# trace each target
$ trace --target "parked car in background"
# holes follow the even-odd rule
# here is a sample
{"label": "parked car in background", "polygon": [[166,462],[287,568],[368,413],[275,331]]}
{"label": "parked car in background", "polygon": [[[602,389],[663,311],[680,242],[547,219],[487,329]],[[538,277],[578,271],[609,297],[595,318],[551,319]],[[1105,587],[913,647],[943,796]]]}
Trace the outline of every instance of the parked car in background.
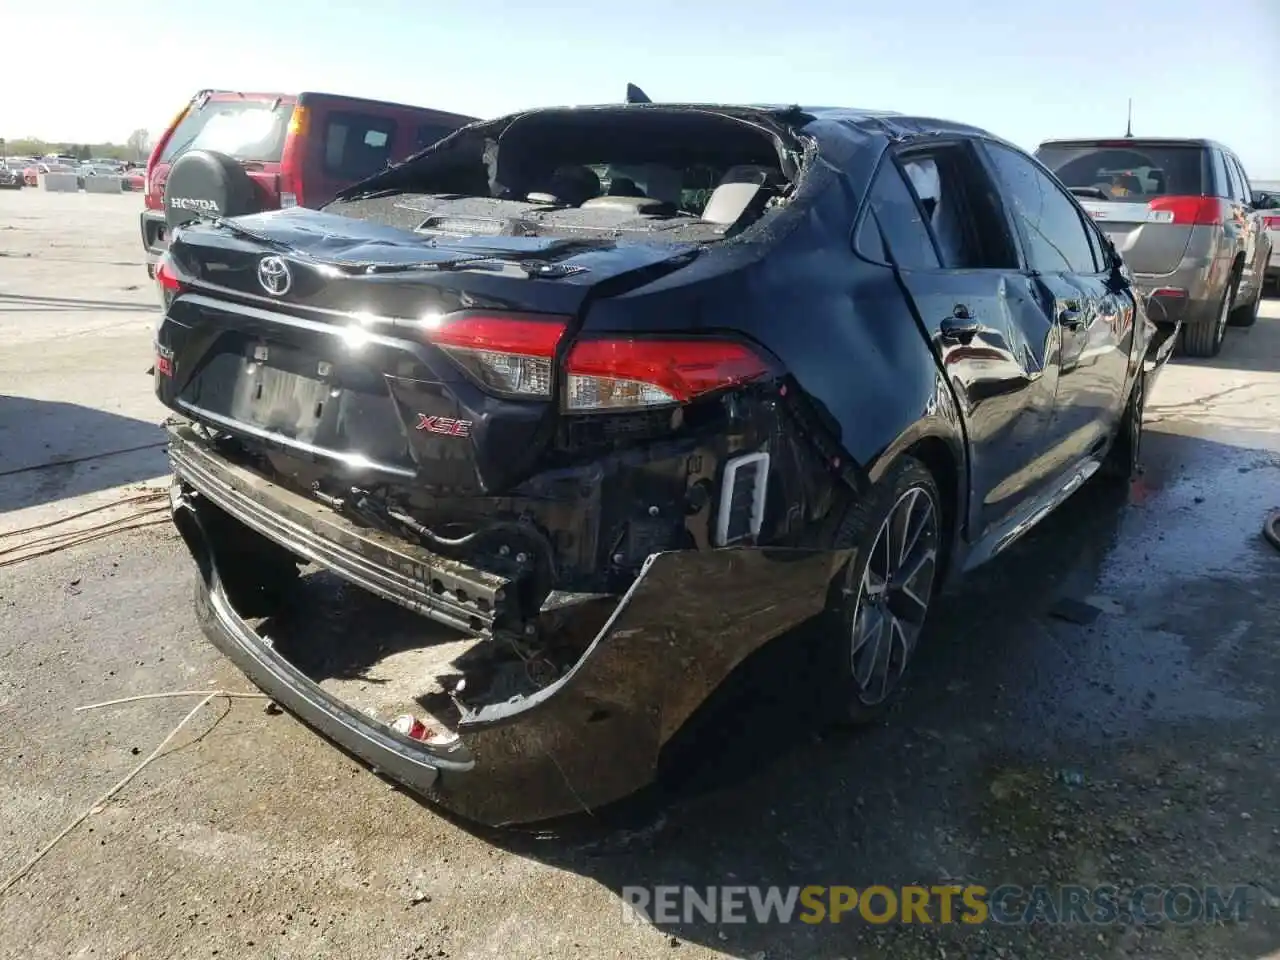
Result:
{"label": "parked car in background", "polygon": [[146,185],[146,181],[144,172],[137,168],[131,168],[123,170],[119,175],[122,177],[122,186],[124,190],[134,192],[141,192],[145,190]]}
{"label": "parked car in background", "polygon": [[112,176],[119,176],[118,170],[113,166],[107,164],[85,163],[76,168],[78,187],[84,190],[86,178]]}
{"label": "parked car in background", "polygon": [[[738,663],[774,637],[803,623],[846,720],[878,717],[899,688],[937,589],[1005,549],[1096,473],[1126,490],[1139,455],[1146,390],[1173,343],[1159,345],[1120,256],[1077,199],[1025,152],[972,126],[858,110],[632,104],[535,110],[472,125],[410,160],[354,184],[325,206],[180,225],[156,271],[167,309],[156,330],[155,392],[176,416],[169,429],[174,519],[201,571],[196,606],[208,636],[271,697],[380,770],[469,818],[505,824],[594,809],[651,781],[665,745]],[[253,625],[294,584],[302,558],[459,633],[457,645],[426,641],[403,704],[348,704],[319,684],[274,632],[268,640]],[[341,639],[369,669],[394,650],[362,625]],[[395,713],[426,711],[418,726],[392,727]]]}
{"label": "parked car in background", "polygon": [[25,186],[24,165],[20,159],[12,159],[0,162],[0,188],[11,189],[20,189]]}
{"label": "parked car in background", "polygon": [[1259,212],[1271,246],[1266,272],[1266,282],[1276,288],[1280,294],[1280,184],[1262,183],[1253,192],[1254,206]]}
{"label": "parked car in background", "polygon": [[1229,148],[1209,140],[1158,138],[1047,140],[1035,154],[1080,200],[1083,206],[1114,242],[1135,276],[1136,285],[1151,299],[1151,318],[1168,329],[1181,329],[1181,347],[1189,356],[1206,357],[1218,354],[1228,325],[1250,326],[1257,317],[1270,244],[1259,217],[1254,215],[1250,185],[1239,159]]}
{"label": "parked car in background", "polygon": [[155,260],[164,249],[168,230],[205,212],[228,216],[292,206],[315,207],[331,199],[342,188],[413,154],[475,118],[444,111],[321,93],[284,94],[203,91],[182,110],[156,144],[147,165],[146,208],[141,216],[142,238],[152,273]]}

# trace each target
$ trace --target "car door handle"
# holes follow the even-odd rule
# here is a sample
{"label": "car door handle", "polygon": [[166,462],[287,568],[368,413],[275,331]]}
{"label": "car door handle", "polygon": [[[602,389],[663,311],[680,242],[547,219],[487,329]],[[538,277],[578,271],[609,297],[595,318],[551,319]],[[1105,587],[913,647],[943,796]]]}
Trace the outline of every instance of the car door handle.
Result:
{"label": "car door handle", "polygon": [[1058,322],[1063,326],[1072,329],[1078,329],[1084,325],[1084,320],[1083,316],[1079,310],[1068,308],[1063,308],[1058,315]]}

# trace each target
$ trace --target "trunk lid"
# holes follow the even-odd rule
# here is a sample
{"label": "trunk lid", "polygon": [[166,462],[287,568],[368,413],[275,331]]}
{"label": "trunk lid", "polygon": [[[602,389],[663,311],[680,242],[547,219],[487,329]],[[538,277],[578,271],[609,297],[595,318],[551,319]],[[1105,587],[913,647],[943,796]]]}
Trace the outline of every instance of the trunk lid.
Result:
{"label": "trunk lid", "polygon": [[172,360],[156,378],[161,399],[176,409],[241,435],[276,445],[323,466],[336,486],[369,481],[370,476],[422,486],[436,493],[474,495],[500,490],[526,474],[554,432],[558,393],[531,399],[494,395],[432,338],[441,317],[465,311],[502,317],[559,318],[567,327],[559,349],[564,351],[590,299],[624,291],[687,263],[698,248],[688,245],[524,237],[424,237],[385,225],[296,208],[241,218],[222,226],[202,222],[176,231],[168,254],[188,286],[171,302],[158,349]]}
{"label": "trunk lid", "polygon": [[1080,195],[1080,204],[1114,244],[1132,271],[1138,274],[1166,274],[1175,270],[1181,261],[1189,244],[1193,227],[1176,223],[1167,211],[1155,209],[1145,203],[1094,200]]}

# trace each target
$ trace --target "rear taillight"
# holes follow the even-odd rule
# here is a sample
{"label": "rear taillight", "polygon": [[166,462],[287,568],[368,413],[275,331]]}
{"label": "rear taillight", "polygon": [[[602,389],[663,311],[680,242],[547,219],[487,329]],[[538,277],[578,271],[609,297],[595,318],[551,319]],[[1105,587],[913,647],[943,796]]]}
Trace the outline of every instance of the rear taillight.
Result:
{"label": "rear taillight", "polygon": [[1223,203],[1219,198],[1199,196],[1162,196],[1151,200],[1148,206],[1154,212],[1165,214],[1164,221],[1178,225],[1220,225],[1224,223],[1224,214]]}
{"label": "rear taillight", "polygon": [[180,292],[184,286],[168,256],[166,255],[161,257],[156,266],[155,279],[162,290],[172,294]]}
{"label": "rear taillight", "polygon": [[767,367],[750,348],[732,341],[697,340],[592,339],[580,342],[572,349],[567,362],[565,409],[579,412],[620,410],[685,403],[705,394],[751,381],[767,374]]}
{"label": "rear taillight", "polygon": [[309,113],[306,107],[299,104],[294,107],[288,126],[281,157],[279,183],[280,201],[281,209],[300,205],[302,201],[302,172],[303,144],[309,125]]}
{"label": "rear taillight", "polygon": [[159,292],[162,306],[166,312],[176,296],[185,290],[187,285],[178,272],[167,253],[157,261],[155,272],[155,278]]}
{"label": "rear taillight", "polygon": [[[570,412],[621,411],[686,403],[709,393],[745,383],[767,374],[769,368],[753,350],[738,342],[711,339],[651,340],[626,337],[599,337],[578,342],[570,351],[565,364],[564,408]],[[445,351],[490,392],[511,398],[548,399],[552,396],[556,352],[567,325],[562,318],[533,316],[462,314],[427,329],[429,340]]]}
{"label": "rear taillight", "polygon": [[1280,215],[1276,215],[1272,216],[1266,216],[1263,220],[1265,229],[1270,230],[1276,230],[1280,229]]}
{"label": "rear taillight", "polygon": [[510,315],[463,314],[445,319],[440,325],[428,329],[428,339],[445,351],[489,391],[502,396],[526,399],[549,399],[552,394],[552,380],[556,347],[566,327],[563,318]]}

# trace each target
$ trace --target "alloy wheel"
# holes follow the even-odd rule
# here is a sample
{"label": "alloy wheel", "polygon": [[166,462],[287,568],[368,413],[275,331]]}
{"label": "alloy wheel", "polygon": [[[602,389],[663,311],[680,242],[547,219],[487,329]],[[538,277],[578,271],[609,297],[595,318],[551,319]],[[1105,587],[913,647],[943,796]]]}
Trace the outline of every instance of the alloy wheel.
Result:
{"label": "alloy wheel", "polygon": [[1233,295],[1234,291],[1230,284],[1224,295],[1217,323],[1215,337],[1218,344],[1223,341],[1228,323],[1234,297]]}
{"label": "alloy wheel", "polygon": [[918,640],[932,596],[939,538],[937,511],[932,498],[923,487],[911,487],[900,496],[876,534],[860,582],[852,619],[851,668],[859,699],[867,707],[883,702],[900,680]]}

